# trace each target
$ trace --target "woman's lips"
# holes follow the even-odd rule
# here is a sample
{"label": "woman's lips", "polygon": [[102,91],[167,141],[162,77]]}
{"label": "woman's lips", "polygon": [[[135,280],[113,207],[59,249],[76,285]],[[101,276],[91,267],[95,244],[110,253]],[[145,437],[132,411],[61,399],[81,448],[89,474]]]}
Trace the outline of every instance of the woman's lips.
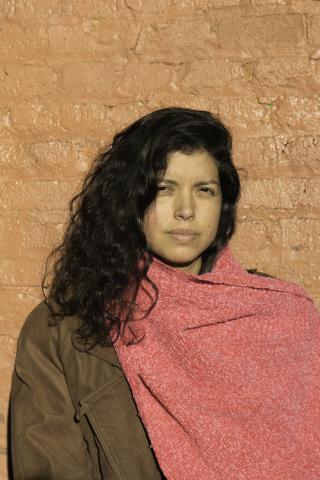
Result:
{"label": "woman's lips", "polygon": [[194,232],[185,232],[177,230],[178,231],[171,231],[169,232],[170,236],[171,236],[177,240],[182,241],[187,241],[187,242],[192,240],[198,236],[198,234]]}

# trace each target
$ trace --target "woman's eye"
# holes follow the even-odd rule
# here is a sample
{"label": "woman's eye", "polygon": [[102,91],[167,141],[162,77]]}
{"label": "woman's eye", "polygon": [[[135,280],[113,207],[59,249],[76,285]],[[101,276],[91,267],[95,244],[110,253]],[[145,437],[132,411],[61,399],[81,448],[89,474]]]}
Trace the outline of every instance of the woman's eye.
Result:
{"label": "woman's eye", "polygon": [[200,191],[203,191],[213,196],[215,195],[215,192],[212,190],[206,187],[204,187],[200,189],[202,190]]}
{"label": "woman's eye", "polygon": [[170,189],[168,188],[170,187],[161,185],[159,186],[158,187],[158,191],[165,191]]}

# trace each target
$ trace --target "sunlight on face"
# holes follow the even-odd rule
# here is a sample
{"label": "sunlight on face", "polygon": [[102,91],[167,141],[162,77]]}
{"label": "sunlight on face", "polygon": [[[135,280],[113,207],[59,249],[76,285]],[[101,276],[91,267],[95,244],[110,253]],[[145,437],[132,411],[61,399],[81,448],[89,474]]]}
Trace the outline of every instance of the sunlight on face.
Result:
{"label": "sunlight on face", "polygon": [[148,245],[155,255],[168,264],[191,273],[199,273],[202,262],[201,255],[213,241],[217,232],[220,217],[222,198],[219,181],[219,173],[215,162],[207,151],[196,151],[191,154],[186,154],[178,151],[169,155],[167,168],[162,180],[159,180],[157,198],[146,210],[143,221],[143,229],[146,236]]}

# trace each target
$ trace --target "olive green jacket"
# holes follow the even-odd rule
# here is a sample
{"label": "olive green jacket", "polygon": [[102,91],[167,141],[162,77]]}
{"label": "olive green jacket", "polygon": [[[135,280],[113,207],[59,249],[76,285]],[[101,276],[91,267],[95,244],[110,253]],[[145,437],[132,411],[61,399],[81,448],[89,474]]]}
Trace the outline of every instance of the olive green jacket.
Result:
{"label": "olive green jacket", "polygon": [[19,337],[11,395],[11,451],[14,480],[101,480],[157,480],[163,478],[137,411],[130,389],[113,348],[97,346],[89,352],[78,351],[72,344],[71,339],[72,332],[80,325],[79,317],[66,317],[55,326],[49,326],[50,314],[47,304],[41,303],[29,316],[24,324]]}

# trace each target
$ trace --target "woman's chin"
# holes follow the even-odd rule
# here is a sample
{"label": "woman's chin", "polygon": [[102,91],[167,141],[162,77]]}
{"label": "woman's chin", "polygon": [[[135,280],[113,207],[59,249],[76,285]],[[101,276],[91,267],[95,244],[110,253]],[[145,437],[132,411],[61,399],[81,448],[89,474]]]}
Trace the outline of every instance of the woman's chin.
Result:
{"label": "woman's chin", "polygon": [[199,258],[199,257],[190,256],[186,255],[181,255],[161,256],[156,254],[157,257],[163,262],[173,267],[184,269],[189,269],[187,268],[195,264]]}

